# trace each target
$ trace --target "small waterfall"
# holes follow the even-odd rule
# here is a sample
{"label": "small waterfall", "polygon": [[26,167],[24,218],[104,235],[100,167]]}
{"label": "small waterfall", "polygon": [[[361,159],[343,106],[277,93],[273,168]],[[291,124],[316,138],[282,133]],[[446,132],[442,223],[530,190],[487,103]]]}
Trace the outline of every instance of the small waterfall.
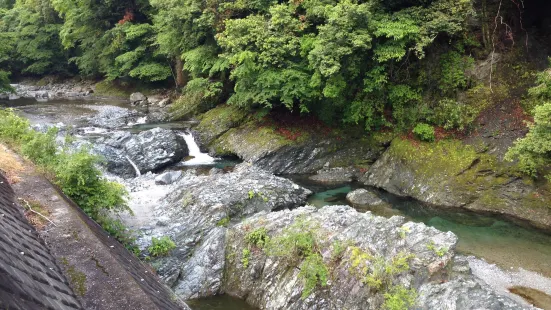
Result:
{"label": "small waterfall", "polygon": [[211,165],[215,162],[215,158],[212,157],[205,153],[201,152],[191,133],[183,133],[180,135],[184,138],[189,150],[189,156],[195,157],[191,159],[182,163],[182,164],[187,166],[200,165]]}
{"label": "small waterfall", "polygon": [[139,169],[135,163],[127,156],[125,156],[126,158],[135,170],[136,174],[137,177],[141,176],[141,173]]}

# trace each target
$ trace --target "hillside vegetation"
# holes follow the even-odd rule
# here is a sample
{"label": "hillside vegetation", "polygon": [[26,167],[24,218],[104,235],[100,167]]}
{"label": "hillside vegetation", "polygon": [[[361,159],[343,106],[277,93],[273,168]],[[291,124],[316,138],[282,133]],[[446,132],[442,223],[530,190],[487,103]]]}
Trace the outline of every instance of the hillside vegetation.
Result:
{"label": "hillside vegetation", "polygon": [[[118,0],[0,0],[0,92],[10,91],[8,78],[49,75],[103,79],[117,85],[146,84],[180,89],[183,93],[173,106],[174,116],[179,118],[225,103],[247,110],[287,110],[291,113],[313,115],[331,126],[358,126],[367,132],[377,130],[408,131],[415,128],[415,137],[430,142],[443,132],[468,133],[477,117],[485,110],[510,98],[524,98],[524,112],[542,114],[530,128],[535,132],[516,145],[508,159],[519,158],[526,171],[535,176],[544,174],[549,161],[549,141],[534,144],[534,136],[548,139],[545,117],[548,113],[546,72],[536,76],[535,72],[545,70],[550,21],[542,12],[550,6],[545,1],[485,0],[295,0],[286,2],[261,0]],[[536,84],[530,93],[525,91]]]}

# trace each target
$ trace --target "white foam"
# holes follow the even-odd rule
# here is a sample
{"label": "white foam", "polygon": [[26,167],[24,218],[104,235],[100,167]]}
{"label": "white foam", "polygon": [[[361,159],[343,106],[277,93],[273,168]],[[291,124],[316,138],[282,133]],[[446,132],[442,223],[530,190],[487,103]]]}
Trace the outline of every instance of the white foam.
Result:
{"label": "white foam", "polygon": [[210,165],[214,163],[216,159],[212,157],[206,153],[201,152],[191,133],[182,133],[181,135],[185,140],[189,150],[189,156],[192,156],[193,158],[181,163],[186,166],[206,165]]}

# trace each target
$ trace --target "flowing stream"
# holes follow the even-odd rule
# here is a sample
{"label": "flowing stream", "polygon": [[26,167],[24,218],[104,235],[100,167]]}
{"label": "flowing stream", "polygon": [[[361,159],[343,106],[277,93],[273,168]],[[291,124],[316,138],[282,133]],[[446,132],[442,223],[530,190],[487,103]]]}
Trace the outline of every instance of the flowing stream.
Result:
{"label": "flowing stream", "polygon": [[[451,231],[457,235],[459,239],[457,250],[461,253],[475,256],[495,264],[505,270],[525,270],[538,273],[546,277],[551,277],[551,235],[501,217],[477,214],[456,209],[445,209],[431,207],[412,200],[402,199],[386,193],[381,193],[384,200],[389,204],[385,207],[381,207],[369,210],[375,214],[388,217],[395,215],[401,215],[413,221],[420,222],[444,231]],[[108,134],[108,130],[92,127],[86,122],[86,118],[97,113],[97,109],[90,108],[91,105],[96,106],[113,105],[128,108],[123,102],[115,101],[51,101],[44,103],[39,103],[33,100],[22,99],[11,101],[0,101],[0,106],[16,107],[20,114],[30,119],[32,124],[55,123],[62,122],[80,129],[80,134],[86,139],[93,142],[94,135]],[[200,166],[210,168],[215,166],[221,168],[235,163],[231,161],[225,161],[213,158],[202,152],[191,134],[180,131],[194,124],[180,122],[176,123],[152,124],[145,123],[147,118],[138,118],[135,124],[130,123],[126,130],[137,132],[157,127],[162,127],[178,130],[188,145],[190,156],[187,160],[169,169],[183,169]],[[312,190],[314,194],[307,203],[319,207],[326,205],[347,204],[345,197],[347,193],[361,185],[357,184],[346,184],[331,186],[320,185],[309,181],[303,176],[291,176],[295,182]],[[240,300],[225,295],[191,302],[190,306],[195,310],[212,309],[253,309]]]}

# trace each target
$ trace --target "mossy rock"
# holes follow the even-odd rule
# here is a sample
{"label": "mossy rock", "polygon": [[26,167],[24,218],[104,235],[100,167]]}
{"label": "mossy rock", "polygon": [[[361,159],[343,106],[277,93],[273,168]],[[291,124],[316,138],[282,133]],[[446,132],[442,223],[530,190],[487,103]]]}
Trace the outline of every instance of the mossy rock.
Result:
{"label": "mossy rock", "polygon": [[459,140],[445,140],[433,143],[422,143],[396,138],[388,150],[370,169],[363,180],[368,185],[379,187],[398,195],[414,198],[437,206],[452,207],[460,207],[477,211],[503,214],[526,220],[537,226],[551,228],[551,192],[544,186],[536,185],[521,174],[515,166],[500,161],[493,155],[477,152],[473,146],[465,145]]}
{"label": "mossy rock", "polygon": [[247,115],[247,111],[234,106],[226,105],[221,105],[199,116],[200,124],[195,128],[199,134],[201,142],[206,145],[211,144],[213,140],[219,137],[230,129],[240,125]]}

